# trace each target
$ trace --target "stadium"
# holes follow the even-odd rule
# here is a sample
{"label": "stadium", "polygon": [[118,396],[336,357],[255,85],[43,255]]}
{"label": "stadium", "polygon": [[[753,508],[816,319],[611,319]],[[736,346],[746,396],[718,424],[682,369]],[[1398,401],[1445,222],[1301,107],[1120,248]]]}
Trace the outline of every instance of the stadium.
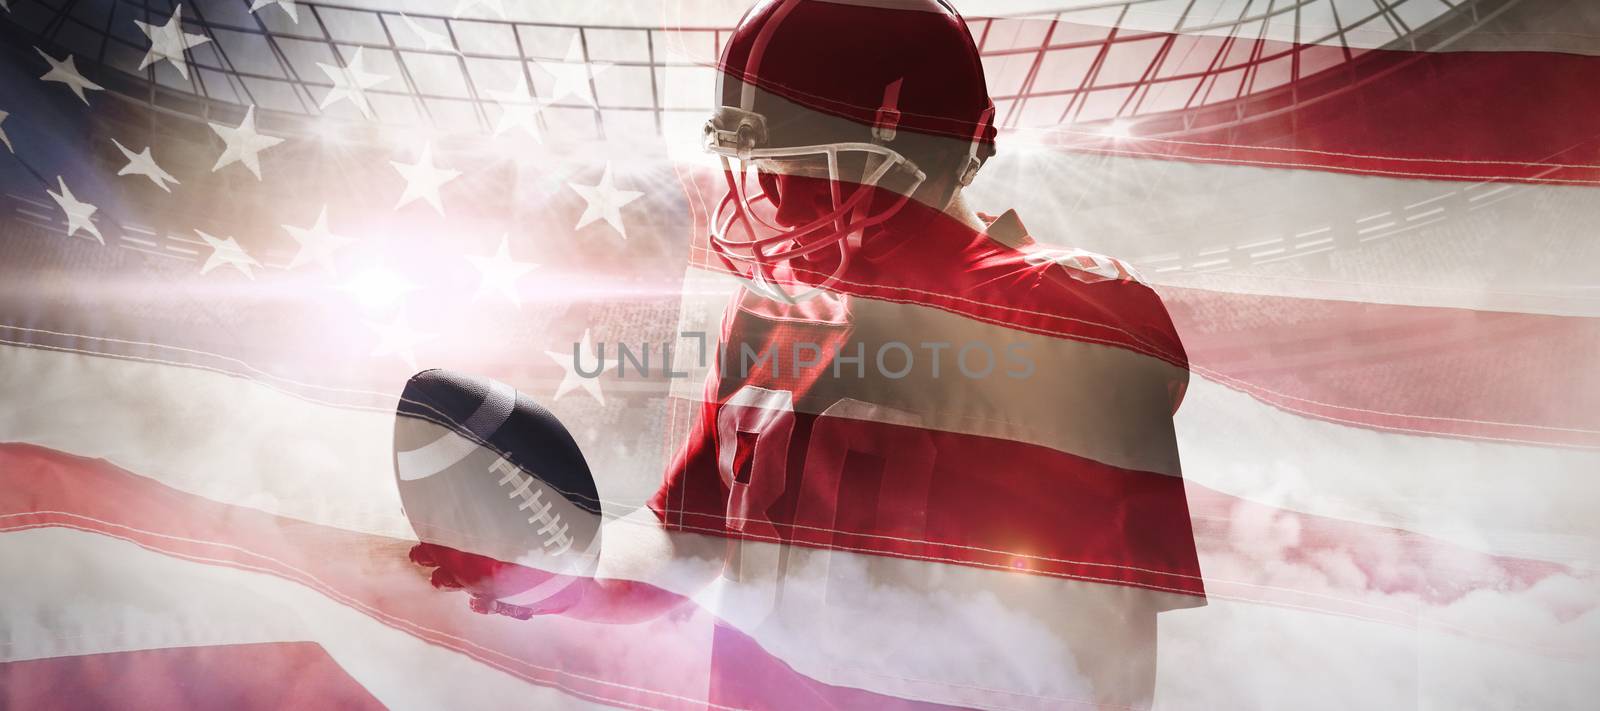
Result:
{"label": "stadium", "polygon": [[[1576,0],[953,0],[991,98],[995,153],[962,196],[991,225],[1018,218],[1017,264],[1071,272],[1073,289],[1135,283],[1163,308],[1157,336],[1128,325],[1129,296],[1109,297],[1107,334],[1063,326],[1074,346],[1118,344],[1184,371],[1163,422],[1177,454],[1157,456],[1097,434],[1149,399],[1092,383],[992,391],[908,413],[820,407],[784,402],[815,439],[825,417],[1028,444],[982,464],[1041,468],[1035,448],[1142,475],[1167,474],[1191,563],[1072,557],[1024,536],[946,538],[885,525],[896,506],[872,500],[881,528],[851,529],[844,505],[804,533],[805,500],[767,535],[739,525],[711,588],[686,587],[706,558],[630,582],[674,595],[674,613],[621,625],[543,612],[532,619],[470,614],[464,593],[415,572],[418,508],[395,489],[409,378],[434,367],[489,379],[546,408],[582,452],[605,534],[662,508],[663,473],[692,460],[694,437],[747,435],[702,409],[721,397],[701,339],[728,333],[759,272],[728,274],[715,260],[724,168],[705,140],[750,3],[743,0],[568,1],[14,0],[0,3],[0,184],[0,491],[0,557],[28,580],[0,613],[0,707],[307,705],[686,708],[1442,707],[1586,708],[1600,691],[1589,670],[1600,655],[1599,533],[1591,516],[1600,432],[1595,246],[1600,11]],[[1199,596],[1153,616],[1145,696],[1090,693],[1121,655],[1110,641],[1094,663],[1063,628],[1117,611],[1041,621],[1052,587],[1111,581],[1132,591]],[[1029,303],[978,303],[990,282],[932,298],[927,323],[1010,323],[1004,345],[1048,333]],[[890,492],[892,462],[922,450],[882,434],[850,436],[840,461],[868,458]],[[936,479],[909,488],[979,512],[987,498]],[[1033,349],[1045,373],[1122,372],[1103,354],[1060,365]],[[1159,537],[1129,507],[1106,520],[1140,543]],[[1103,530],[1070,506],[1050,515],[1086,540]],[[749,582],[766,548],[791,582]],[[1043,509],[1002,485],[1002,519]],[[851,318],[893,325],[910,317],[860,307]],[[725,487],[739,492],[746,460],[778,455],[739,454]],[[847,7],[894,8],[898,0],[838,0]],[[901,306],[922,297],[852,293]]]}

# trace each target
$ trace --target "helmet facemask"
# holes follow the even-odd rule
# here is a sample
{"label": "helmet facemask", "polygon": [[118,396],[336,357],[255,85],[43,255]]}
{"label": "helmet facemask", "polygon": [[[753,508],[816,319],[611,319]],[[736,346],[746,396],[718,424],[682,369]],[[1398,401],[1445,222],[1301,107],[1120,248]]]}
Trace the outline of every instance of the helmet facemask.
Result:
{"label": "helmet facemask", "polygon": [[[901,210],[927,177],[914,162],[886,145],[895,135],[891,116],[872,129],[873,142],[836,142],[770,147],[764,116],[732,107],[723,107],[705,127],[705,149],[720,157],[728,190],[711,216],[710,246],[723,264],[759,294],[786,303],[799,303],[829,290],[843,275],[866,230],[880,226]],[[772,219],[777,203],[770,189],[780,174],[827,182],[828,207],[802,225],[785,226]],[[828,254],[829,249],[838,259],[825,277],[801,281],[802,290],[792,294],[779,283],[798,281],[793,273],[779,277],[776,268],[792,260]]]}

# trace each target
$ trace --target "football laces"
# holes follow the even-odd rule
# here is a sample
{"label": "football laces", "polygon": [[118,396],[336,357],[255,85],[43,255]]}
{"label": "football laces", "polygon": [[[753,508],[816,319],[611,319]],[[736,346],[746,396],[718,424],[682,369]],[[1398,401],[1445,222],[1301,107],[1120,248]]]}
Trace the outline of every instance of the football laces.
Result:
{"label": "football laces", "polygon": [[561,555],[569,551],[573,542],[568,525],[561,520],[560,514],[553,511],[553,502],[544,500],[544,488],[535,484],[535,478],[527,474],[503,457],[498,457],[488,470],[502,474],[498,484],[502,487],[511,487],[506,498],[520,501],[517,506],[520,511],[531,512],[527,519],[528,524],[538,527],[537,532],[544,540],[544,549],[556,555]]}

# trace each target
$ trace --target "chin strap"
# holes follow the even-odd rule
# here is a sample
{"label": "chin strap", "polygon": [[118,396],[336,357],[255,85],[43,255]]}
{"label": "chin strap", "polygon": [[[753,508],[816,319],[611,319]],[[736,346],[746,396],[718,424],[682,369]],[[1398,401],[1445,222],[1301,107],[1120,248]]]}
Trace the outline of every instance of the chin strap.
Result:
{"label": "chin strap", "polygon": [[899,96],[903,82],[902,78],[889,83],[885,88],[882,104],[875,114],[875,119],[871,131],[871,135],[875,143],[886,144],[894,140],[897,135],[897,130],[901,117],[901,113],[898,109]]}
{"label": "chin strap", "polygon": [[992,123],[995,112],[995,108],[991,104],[981,115],[974,134],[969,144],[969,149],[967,159],[958,178],[959,186],[966,187],[972,183],[985,161],[978,154],[982,145],[982,139],[986,128]]}

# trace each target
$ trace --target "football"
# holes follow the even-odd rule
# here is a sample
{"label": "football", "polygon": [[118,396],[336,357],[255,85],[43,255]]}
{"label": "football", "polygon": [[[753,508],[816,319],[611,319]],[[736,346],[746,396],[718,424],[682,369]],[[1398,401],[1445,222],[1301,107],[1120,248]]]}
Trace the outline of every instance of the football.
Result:
{"label": "football", "polygon": [[534,606],[594,573],[600,551],[602,511],[594,480],[576,441],[552,413],[504,383],[443,370],[427,370],[410,378],[397,408],[394,435],[394,467],[401,504],[420,541],[450,551],[439,564],[452,571],[469,593],[520,606]]}

